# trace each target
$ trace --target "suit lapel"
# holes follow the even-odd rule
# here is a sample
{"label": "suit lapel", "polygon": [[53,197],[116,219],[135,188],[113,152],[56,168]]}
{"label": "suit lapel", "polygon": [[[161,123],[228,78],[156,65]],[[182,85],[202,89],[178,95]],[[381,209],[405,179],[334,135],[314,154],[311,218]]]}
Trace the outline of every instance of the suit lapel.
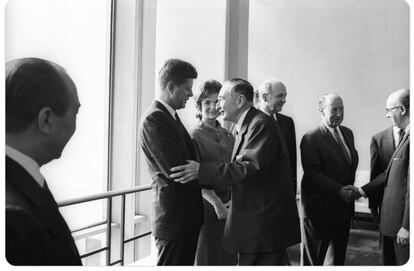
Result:
{"label": "suit lapel", "polygon": [[197,156],[195,148],[190,135],[180,120],[176,120],[166,108],[159,101],[155,100],[154,101],[154,107],[164,112],[170,120],[172,124],[172,125],[176,127],[176,129],[180,135],[180,139],[187,147],[190,155],[193,160],[197,160]]}
{"label": "suit lapel", "polygon": [[388,177],[390,169],[394,159],[399,151],[404,147],[406,142],[409,141],[409,136],[410,132],[407,132],[404,136],[402,140],[399,145],[398,145],[391,158],[386,169],[386,175],[385,173],[386,179],[386,184],[387,186]]}
{"label": "suit lapel", "polygon": [[39,218],[45,228],[58,240],[72,249],[75,255],[77,254],[77,250],[74,244],[70,231],[66,223],[60,213],[57,205],[51,193],[49,196],[46,191],[40,187],[28,172],[16,162],[6,156],[6,181],[24,196],[27,200],[31,202],[34,207],[33,210],[35,216]]}
{"label": "suit lapel", "polygon": [[256,112],[254,111],[257,110],[253,107],[251,107],[247,113],[240,130],[238,134],[237,136],[236,134],[235,143],[233,148],[232,157],[232,161],[234,161],[237,154],[239,153],[240,149],[244,142],[244,137],[247,131],[247,129],[252,119]]}

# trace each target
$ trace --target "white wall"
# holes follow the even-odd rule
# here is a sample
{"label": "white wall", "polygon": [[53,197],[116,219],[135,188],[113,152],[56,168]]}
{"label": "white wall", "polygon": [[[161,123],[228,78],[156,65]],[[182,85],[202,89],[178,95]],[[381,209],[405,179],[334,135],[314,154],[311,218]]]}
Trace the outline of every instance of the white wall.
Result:
{"label": "white wall", "polygon": [[288,93],[287,102],[282,112],[292,116],[295,120],[298,146],[304,133],[319,124],[320,118],[317,108],[317,102],[323,93],[335,92],[343,97],[345,108],[345,119],[343,124],[353,130],[356,141],[356,147],[360,156],[359,170],[369,170],[369,147],[371,135],[392,125],[385,117],[385,101],[388,94],[400,88],[409,88],[409,7],[403,0],[250,0],[249,55],[249,79],[255,87],[267,78],[278,78],[286,84]]}
{"label": "white wall", "polygon": [[[189,62],[195,66],[198,72],[198,77],[193,86],[193,92],[196,93],[200,84],[205,80],[212,79],[223,81],[225,73],[225,58],[226,16],[226,1],[220,0],[158,0],[157,12],[156,45],[156,62],[157,76],[159,69],[166,60],[172,58],[179,58]],[[179,111],[180,118],[188,129],[197,123],[195,116],[195,102],[191,98],[187,103],[186,108]],[[158,88],[158,80],[156,85]]]}

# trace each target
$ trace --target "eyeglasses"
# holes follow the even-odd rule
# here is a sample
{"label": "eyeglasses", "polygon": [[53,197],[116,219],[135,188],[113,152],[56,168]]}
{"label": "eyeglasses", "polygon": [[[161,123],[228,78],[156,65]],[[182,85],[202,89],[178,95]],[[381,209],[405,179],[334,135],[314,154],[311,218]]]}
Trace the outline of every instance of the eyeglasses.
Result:
{"label": "eyeglasses", "polygon": [[389,113],[393,110],[397,108],[400,108],[401,106],[402,105],[398,105],[390,108],[385,108],[385,110],[388,114]]}

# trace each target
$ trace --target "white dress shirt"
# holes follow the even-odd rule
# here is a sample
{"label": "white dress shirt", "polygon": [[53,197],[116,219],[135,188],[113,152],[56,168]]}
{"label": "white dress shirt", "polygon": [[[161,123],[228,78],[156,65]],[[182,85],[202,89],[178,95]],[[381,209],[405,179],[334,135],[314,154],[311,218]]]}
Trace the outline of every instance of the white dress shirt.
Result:
{"label": "white dress shirt", "polygon": [[237,122],[235,126],[236,132],[239,133],[244,120],[248,112],[251,108],[250,106],[249,108],[244,111]]}
{"label": "white dress shirt", "polygon": [[9,158],[13,160],[23,167],[35,180],[43,189],[44,182],[44,178],[42,174],[40,172],[40,167],[38,163],[34,160],[28,156],[11,147],[7,145],[6,146],[6,154]]}
{"label": "white dress shirt", "polygon": [[[394,144],[394,145],[396,149],[399,143],[400,136],[399,134],[400,128],[399,128],[395,126],[393,126],[393,130]],[[408,124],[404,130],[405,134],[409,133],[409,131],[410,125]]]}

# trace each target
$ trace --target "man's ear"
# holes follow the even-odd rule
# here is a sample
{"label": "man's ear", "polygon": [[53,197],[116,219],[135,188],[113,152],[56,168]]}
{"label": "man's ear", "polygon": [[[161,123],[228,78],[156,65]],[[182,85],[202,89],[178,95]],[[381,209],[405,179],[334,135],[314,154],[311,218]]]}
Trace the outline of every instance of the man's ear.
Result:
{"label": "man's ear", "polygon": [[55,116],[51,108],[49,107],[45,107],[41,109],[38,114],[37,122],[39,130],[44,133],[49,134],[53,131],[53,128],[55,120]]}
{"label": "man's ear", "polygon": [[246,102],[246,99],[244,95],[239,95],[237,98],[238,107],[237,105],[238,109],[239,108],[243,107]]}
{"label": "man's ear", "polygon": [[261,97],[264,102],[267,102],[267,93],[262,93],[262,97]]}
{"label": "man's ear", "polygon": [[167,91],[172,95],[174,92],[175,83],[171,81],[169,81],[166,86]]}
{"label": "man's ear", "polygon": [[401,115],[403,115],[403,116],[407,114],[407,110],[405,106],[404,105],[400,105]]}

